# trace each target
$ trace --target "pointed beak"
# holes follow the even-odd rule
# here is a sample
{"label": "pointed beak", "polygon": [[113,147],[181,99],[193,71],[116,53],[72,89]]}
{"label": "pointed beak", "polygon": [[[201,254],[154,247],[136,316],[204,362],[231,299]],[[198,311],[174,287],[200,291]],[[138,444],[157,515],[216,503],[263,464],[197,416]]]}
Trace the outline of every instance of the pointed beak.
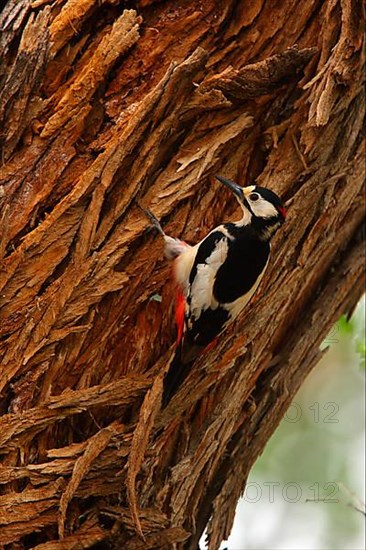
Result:
{"label": "pointed beak", "polygon": [[234,182],[228,179],[222,177],[216,174],[215,178],[229,188],[238,198],[243,199],[243,188]]}

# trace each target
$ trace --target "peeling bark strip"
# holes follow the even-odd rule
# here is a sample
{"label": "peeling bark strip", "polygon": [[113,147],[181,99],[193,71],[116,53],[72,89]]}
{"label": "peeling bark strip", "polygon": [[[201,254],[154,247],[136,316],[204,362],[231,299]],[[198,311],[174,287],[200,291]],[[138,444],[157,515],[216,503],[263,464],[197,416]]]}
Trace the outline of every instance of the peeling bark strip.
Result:
{"label": "peeling bark strip", "polygon": [[47,62],[48,50],[48,27],[50,12],[48,7],[38,14],[31,13],[22,33],[16,57],[10,71],[1,76],[5,80],[0,91],[0,121],[1,133],[0,144],[2,151],[2,158],[7,160],[14,151],[26,127],[30,122],[29,111],[32,111],[33,94],[37,93],[41,78]]}
{"label": "peeling bark strip", "polygon": [[[236,505],[250,470],[304,379],[320,358],[319,345],[341,313],[351,311],[363,291],[364,235],[362,231],[364,180],[363,4],[354,0],[310,2],[257,0],[248,6],[232,0],[203,2],[136,0],[125,11],[120,0],[8,0],[0,15],[0,127],[1,168],[0,173],[0,392],[0,455],[0,544],[12,548],[65,549],[105,544],[112,548],[162,548],[195,549],[206,526],[210,550],[216,550],[230,532]],[[148,231],[148,223],[135,204],[136,199],[152,209],[170,233],[195,243],[217,223],[235,216],[233,198],[209,179],[214,173],[272,188],[288,202],[288,218],[273,247],[273,258],[257,299],[211,351],[201,358],[166,411],[158,408],[162,376],[173,350],[174,326],[171,308],[173,293],[160,240]],[[150,298],[161,293],[162,303]]]}
{"label": "peeling bark strip", "polygon": [[[40,135],[44,139],[50,137],[74,116],[77,116],[77,112],[82,108],[85,103],[89,102],[99,86],[108,74],[116,60],[126,52],[139,38],[138,29],[138,19],[135,10],[125,10],[121,16],[114,23],[108,35],[103,38],[93,54],[55,106],[54,112],[48,120]],[[73,13],[60,13],[61,23],[69,27],[71,22],[68,18],[73,16]],[[54,30],[51,25],[50,31],[51,35],[51,40],[55,40],[54,34]],[[58,30],[62,36],[62,28]]]}
{"label": "peeling bark strip", "polygon": [[214,89],[222,91],[225,97],[232,100],[243,101],[250,99],[269,93],[273,90],[286,83],[289,77],[304,68],[312,57],[316,52],[316,48],[307,48],[300,51],[296,45],[283,52],[272,56],[264,60],[251,65],[247,65],[241,69],[237,70],[232,67],[227,68],[222,72],[204,81],[199,87],[199,91],[203,92]]}

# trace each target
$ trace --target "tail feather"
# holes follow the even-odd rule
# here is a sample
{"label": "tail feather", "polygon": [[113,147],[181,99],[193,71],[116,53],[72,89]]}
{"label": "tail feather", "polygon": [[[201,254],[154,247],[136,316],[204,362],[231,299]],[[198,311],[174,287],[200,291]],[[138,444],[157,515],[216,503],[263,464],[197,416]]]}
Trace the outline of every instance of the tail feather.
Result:
{"label": "tail feather", "polygon": [[168,404],[188,375],[193,361],[189,363],[182,363],[181,352],[182,345],[179,345],[176,350],[175,354],[169,367],[169,369],[165,376],[164,380],[163,385],[162,408],[165,408]]}
{"label": "tail feather", "polygon": [[169,369],[164,378],[163,387],[162,408],[165,408],[183,383],[188,375],[195,360],[204,348],[195,345],[191,346],[185,344],[183,340],[177,346],[175,354],[170,364]]}
{"label": "tail feather", "polygon": [[156,217],[150,209],[142,207],[139,203],[137,203],[139,207],[143,212],[150,222],[152,226],[156,228],[159,233],[164,237],[166,236],[164,231],[162,228],[160,223]]}

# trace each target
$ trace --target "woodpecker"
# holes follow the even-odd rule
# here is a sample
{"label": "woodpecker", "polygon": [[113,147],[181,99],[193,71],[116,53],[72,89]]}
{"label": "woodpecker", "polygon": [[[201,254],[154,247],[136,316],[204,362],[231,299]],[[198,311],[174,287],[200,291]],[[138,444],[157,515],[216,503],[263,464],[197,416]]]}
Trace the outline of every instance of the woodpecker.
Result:
{"label": "woodpecker", "polygon": [[162,404],[163,408],[167,405],[188,374],[194,361],[240,313],[255,293],[268,264],[270,253],[270,239],[285,221],[286,211],[279,197],[272,190],[254,185],[243,188],[236,183],[220,176],[215,177],[233,192],[242,210],[242,218],[236,222],[225,223],[215,228],[197,244],[192,246],[179,239],[166,235],[158,221],[151,211],[144,210],[152,223],[163,237],[165,242],[165,256],[174,262],[173,272],[177,287],[176,321],[177,325],[177,344],[174,356],[165,377]]}

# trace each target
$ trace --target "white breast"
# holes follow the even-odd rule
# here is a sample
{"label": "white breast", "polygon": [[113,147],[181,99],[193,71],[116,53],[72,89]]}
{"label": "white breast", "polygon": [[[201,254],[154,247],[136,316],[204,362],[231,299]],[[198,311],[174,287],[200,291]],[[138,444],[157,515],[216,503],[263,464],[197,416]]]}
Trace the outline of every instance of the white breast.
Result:
{"label": "white breast", "polygon": [[176,282],[180,285],[184,294],[187,295],[188,290],[189,286],[189,278],[197,251],[199,244],[196,245],[191,247],[191,246],[186,247],[179,256],[175,259],[174,264],[174,274]]}

